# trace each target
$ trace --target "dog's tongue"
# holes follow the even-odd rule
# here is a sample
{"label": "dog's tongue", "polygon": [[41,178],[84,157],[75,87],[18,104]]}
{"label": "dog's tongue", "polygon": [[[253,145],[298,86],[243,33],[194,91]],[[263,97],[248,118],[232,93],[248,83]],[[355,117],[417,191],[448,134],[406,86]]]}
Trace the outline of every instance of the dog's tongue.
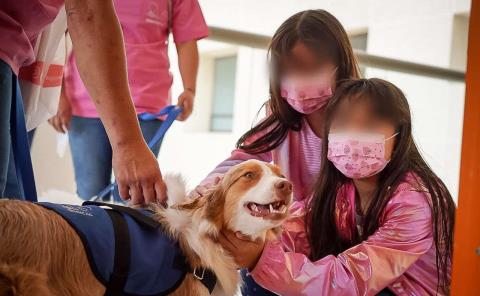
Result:
{"label": "dog's tongue", "polygon": [[265,205],[257,205],[257,209],[261,214],[266,215],[270,213],[269,206]]}

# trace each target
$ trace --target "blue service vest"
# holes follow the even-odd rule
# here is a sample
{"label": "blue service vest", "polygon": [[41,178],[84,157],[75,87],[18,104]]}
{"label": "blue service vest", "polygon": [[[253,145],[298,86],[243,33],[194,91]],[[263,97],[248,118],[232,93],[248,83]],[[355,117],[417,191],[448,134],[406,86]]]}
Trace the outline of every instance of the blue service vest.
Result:
{"label": "blue service vest", "polygon": [[[147,223],[143,223],[127,212],[108,209],[93,205],[80,206],[48,203],[36,203],[55,212],[65,219],[74,229],[81,239],[85,248],[92,272],[101,283],[107,287],[107,294],[118,295],[118,291],[114,293],[108,291],[114,271],[115,253],[126,242],[115,244],[116,236],[111,214],[121,215],[128,229],[131,245],[126,247],[130,254],[130,261],[124,263],[128,265],[128,274],[122,285],[123,289],[123,295],[134,296],[154,296],[167,295],[175,290],[182,282],[188,270],[185,258],[180,249],[177,242],[168,237],[162,229],[161,225],[157,223],[159,227],[153,227]],[[137,210],[126,208],[130,211],[134,211],[149,217],[153,214],[145,210]]]}

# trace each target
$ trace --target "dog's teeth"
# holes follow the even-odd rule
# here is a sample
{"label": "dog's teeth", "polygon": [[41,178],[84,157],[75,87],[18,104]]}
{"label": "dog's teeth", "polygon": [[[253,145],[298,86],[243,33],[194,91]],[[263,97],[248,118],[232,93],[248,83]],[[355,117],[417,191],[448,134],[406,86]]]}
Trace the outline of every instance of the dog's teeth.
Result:
{"label": "dog's teeth", "polygon": [[251,207],[252,210],[254,211],[258,211],[256,204],[253,204]]}
{"label": "dog's teeth", "polygon": [[269,206],[270,212],[274,212],[273,206],[271,203]]}
{"label": "dog's teeth", "polygon": [[283,205],[279,208],[279,212],[284,213],[286,211],[286,207],[287,206]]}

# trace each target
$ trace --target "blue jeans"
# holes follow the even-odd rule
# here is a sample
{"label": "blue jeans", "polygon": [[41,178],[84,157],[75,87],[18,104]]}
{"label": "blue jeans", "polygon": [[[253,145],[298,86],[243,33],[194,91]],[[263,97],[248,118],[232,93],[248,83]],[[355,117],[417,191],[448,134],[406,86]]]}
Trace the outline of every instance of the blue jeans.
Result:
{"label": "blue jeans", "polygon": [[[111,183],[112,171],[112,151],[105,129],[99,118],[88,118],[72,116],[70,128],[68,133],[74,168],[78,196],[84,199],[89,199],[94,196]],[[159,120],[151,121],[140,121],[140,125],[144,138],[148,142],[152,138],[163,122]],[[151,150],[157,157],[160,149],[161,143],[157,143]],[[118,190],[115,189],[114,196],[115,200],[119,200]]]}
{"label": "blue jeans", "polygon": [[[256,283],[253,278],[249,275],[248,274],[246,270],[242,270],[241,273],[242,278],[244,282],[244,284],[241,292],[243,296],[267,296],[278,295],[265,289]],[[390,291],[390,290],[386,288],[379,293],[375,296],[395,296],[395,294]]]}
{"label": "blue jeans", "polygon": [[[20,198],[21,196],[20,189],[18,185],[16,170],[15,163],[13,156],[13,151],[11,151],[10,156],[8,168],[7,179],[5,188],[4,193],[5,197],[14,198]],[[28,132],[28,140],[31,148],[35,132],[35,129],[34,129]]]}
{"label": "blue jeans", "polygon": [[13,83],[15,78],[12,70],[8,64],[1,60],[0,61],[0,198],[6,197],[5,192],[9,164],[11,151],[10,119],[13,94]]}
{"label": "blue jeans", "polygon": [[[17,77],[9,65],[0,59],[0,199],[5,197],[21,199],[36,200],[36,193],[32,167],[29,150],[29,143],[30,137],[34,134],[27,135],[26,131],[22,96],[21,98],[20,88]],[[17,169],[21,174],[17,176]],[[19,165],[18,169],[15,164]]]}
{"label": "blue jeans", "polygon": [[241,274],[244,284],[243,284],[241,292],[243,296],[269,296],[278,295],[265,289],[256,283],[255,281],[248,273],[244,268],[242,271],[241,269]]}

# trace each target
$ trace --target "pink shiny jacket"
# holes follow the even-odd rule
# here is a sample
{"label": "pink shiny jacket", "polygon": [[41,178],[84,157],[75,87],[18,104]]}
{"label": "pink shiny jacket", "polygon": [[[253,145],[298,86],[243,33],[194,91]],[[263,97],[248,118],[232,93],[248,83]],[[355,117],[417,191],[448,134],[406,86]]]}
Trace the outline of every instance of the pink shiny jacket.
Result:
{"label": "pink shiny jacket", "polygon": [[[284,231],[280,240],[267,242],[262,255],[251,274],[257,283],[270,290],[281,295],[374,295],[387,287],[397,295],[437,295],[437,271],[435,258],[436,252],[433,238],[432,215],[428,200],[430,195],[420,189],[411,176],[400,185],[387,205],[382,217],[379,229],[365,241],[336,256],[331,255],[314,262],[309,259],[310,249],[305,230],[304,217],[304,201],[296,202],[293,206],[291,219],[284,224]],[[341,188],[337,197],[336,208],[337,226],[344,237],[349,239],[356,229],[355,214],[355,186],[350,183]],[[438,295],[443,295],[439,290]]]}

